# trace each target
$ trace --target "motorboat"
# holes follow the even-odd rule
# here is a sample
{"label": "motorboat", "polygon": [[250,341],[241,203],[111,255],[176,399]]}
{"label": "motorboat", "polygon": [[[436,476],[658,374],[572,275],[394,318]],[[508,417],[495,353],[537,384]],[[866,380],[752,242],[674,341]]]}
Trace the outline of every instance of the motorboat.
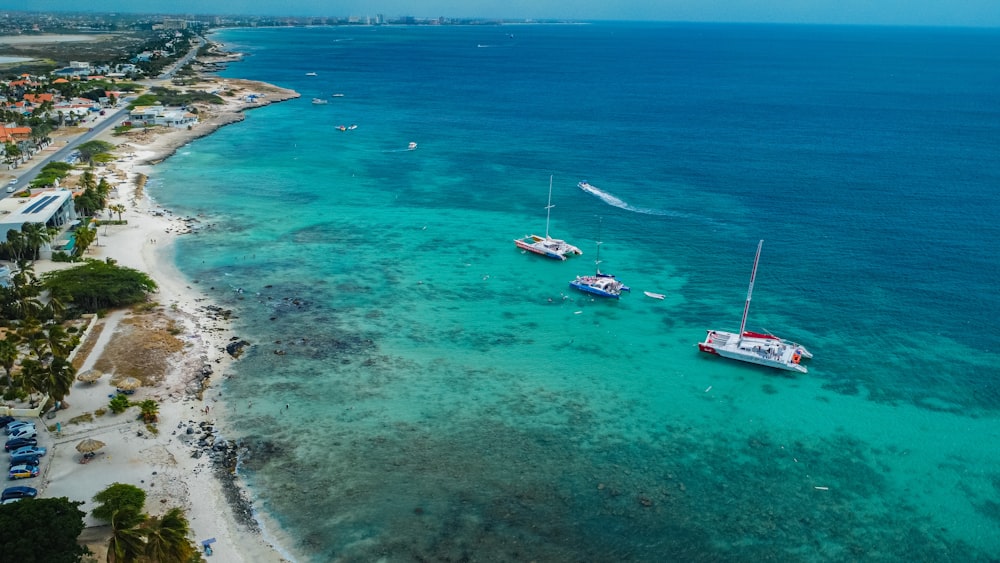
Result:
{"label": "motorboat", "polygon": [[754,285],[756,273],[763,242],[761,239],[756,253],[739,332],[735,333],[708,329],[705,341],[697,343],[700,351],[731,359],[779,369],[804,373],[809,371],[800,361],[813,357],[812,353],[799,344],[770,334],[746,331],[746,323]]}
{"label": "motorboat", "polygon": [[656,293],[648,291],[646,291],[642,292],[648,297],[659,300],[663,300],[665,298],[665,294]]}
{"label": "motorboat", "polygon": [[313,98],[311,103],[317,105],[323,105],[328,103],[328,101],[324,99],[318,98]]}

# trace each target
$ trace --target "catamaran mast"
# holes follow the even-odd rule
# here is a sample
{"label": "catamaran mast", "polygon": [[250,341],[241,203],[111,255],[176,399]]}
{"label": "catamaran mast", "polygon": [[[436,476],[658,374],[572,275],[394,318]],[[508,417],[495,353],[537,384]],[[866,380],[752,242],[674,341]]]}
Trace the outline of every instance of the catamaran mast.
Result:
{"label": "catamaran mast", "polygon": [[601,239],[601,235],[602,219],[599,218],[599,228],[598,235],[596,256],[595,261],[596,275],[600,277],[600,273],[599,264],[601,263],[600,258],[600,250],[602,243]]}
{"label": "catamaran mast", "polygon": [[746,321],[751,300],[758,263],[762,247],[763,241],[760,239],[754,262],[744,309],[740,328],[738,341],[742,341],[745,330]]}
{"label": "catamaran mast", "polygon": [[553,176],[550,174],[550,182],[548,198],[548,203],[546,207],[547,213],[545,234],[545,238],[549,240],[549,226],[550,210],[554,207],[551,203],[552,185],[553,180]]}

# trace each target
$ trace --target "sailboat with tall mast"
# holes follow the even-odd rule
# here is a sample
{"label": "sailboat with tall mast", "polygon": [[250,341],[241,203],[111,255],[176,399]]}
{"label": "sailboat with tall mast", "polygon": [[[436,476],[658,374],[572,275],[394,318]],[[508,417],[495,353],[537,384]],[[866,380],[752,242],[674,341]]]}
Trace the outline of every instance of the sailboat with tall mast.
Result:
{"label": "sailboat with tall mast", "polygon": [[762,247],[764,241],[760,239],[754,262],[739,332],[735,333],[712,330],[708,330],[706,339],[698,344],[699,350],[727,358],[785,370],[807,373],[807,368],[800,363],[803,359],[812,358],[812,354],[801,345],[770,334],[759,333],[746,330],[746,323],[754,286],[757,269]]}
{"label": "sailboat with tall mast", "polygon": [[549,227],[552,204],[552,184],[553,178],[550,174],[550,180],[548,202],[546,209],[547,213],[545,233],[544,237],[532,234],[519,239],[514,240],[517,247],[527,251],[554,259],[561,260],[565,260],[567,256],[573,254],[582,255],[582,251],[578,248],[570,244],[563,240],[550,237],[549,232]]}
{"label": "sailboat with tall mast", "polygon": [[614,275],[610,274],[602,273],[600,269],[600,251],[602,243],[600,234],[601,230],[599,226],[595,263],[596,269],[595,275],[591,275],[577,276],[576,279],[569,282],[570,286],[587,293],[601,297],[613,298],[618,299],[623,291],[630,291],[630,288],[617,279]]}

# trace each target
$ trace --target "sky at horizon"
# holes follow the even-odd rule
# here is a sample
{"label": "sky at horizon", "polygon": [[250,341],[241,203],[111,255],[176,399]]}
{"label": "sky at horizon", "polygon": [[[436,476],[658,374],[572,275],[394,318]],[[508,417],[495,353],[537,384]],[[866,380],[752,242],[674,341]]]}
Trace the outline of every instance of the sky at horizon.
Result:
{"label": "sky at horizon", "polygon": [[162,14],[191,14],[290,16],[324,16],[331,17],[384,15],[388,17],[409,16],[420,17],[587,20],[794,23],[878,25],[1000,27],[1000,0],[767,0],[621,0],[612,3],[605,0],[398,0],[341,0],[331,2],[327,0],[229,0],[217,3],[207,3],[202,0],[177,0],[167,3],[157,0],[105,0],[97,4],[82,5],[78,0],[35,0],[22,6],[21,10],[39,11],[116,12]]}

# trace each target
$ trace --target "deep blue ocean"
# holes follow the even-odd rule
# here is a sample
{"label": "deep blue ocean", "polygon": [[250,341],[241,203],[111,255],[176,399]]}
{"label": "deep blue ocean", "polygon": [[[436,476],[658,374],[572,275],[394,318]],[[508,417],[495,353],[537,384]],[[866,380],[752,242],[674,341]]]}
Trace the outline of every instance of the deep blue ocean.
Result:
{"label": "deep blue ocean", "polygon": [[[221,73],[296,89],[302,98],[247,112],[247,119],[191,144],[155,170],[149,194],[175,213],[200,217],[202,229],[178,243],[177,264],[212,299],[238,313],[234,331],[254,344],[222,387],[229,429],[249,447],[240,466],[267,529],[297,561],[990,561],[1000,557],[1000,345],[1000,195],[1000,30],[767,25],[597,23],[582,25],[363,27],[225,30],[213,37],[248,56]],[[805,344],[814,354],[807,375],[793,375],[701,354],[695,346],[707,329],[738,330],[757,241],[765,240],[747,326]],[[550,233],[580,247],[585,254],[560,263],[518,251],[512,239],[544,232],[550,176],[553,184]],[[618,301],[596,300],[568,288],[569,279],[592,271],[600,236],[602,268],[633,288]],[[575,187],[583,179],[603,190],[600,198]]]}

